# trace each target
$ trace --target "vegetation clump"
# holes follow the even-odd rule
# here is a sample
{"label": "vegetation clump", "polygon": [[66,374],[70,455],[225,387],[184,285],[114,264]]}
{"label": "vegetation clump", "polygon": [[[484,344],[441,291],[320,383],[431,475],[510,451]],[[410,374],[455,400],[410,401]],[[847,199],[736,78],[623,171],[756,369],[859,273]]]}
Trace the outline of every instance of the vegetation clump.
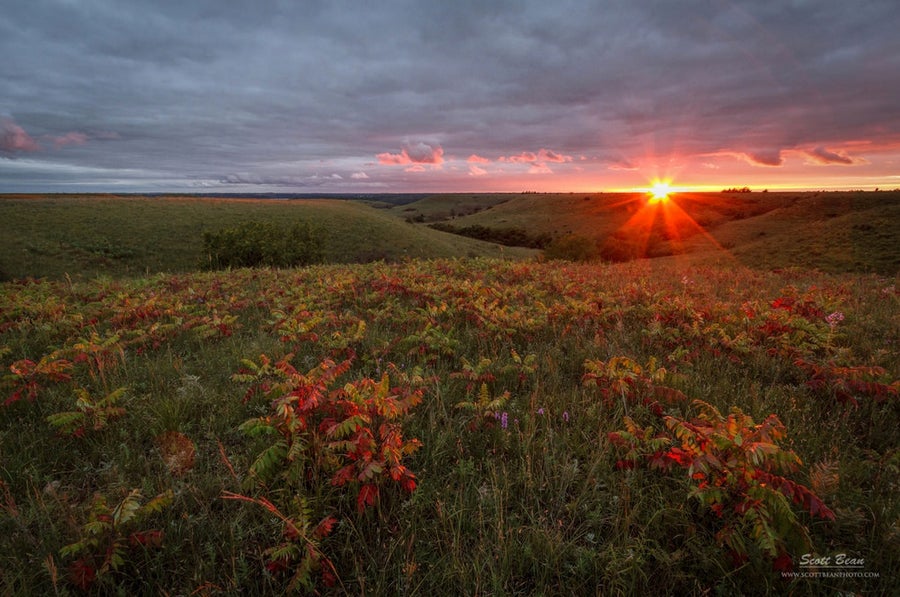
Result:
{"label": "vegetation clump", "polygon": [[267,266],[274,267],[290,267],[314,264],[323,261],[323,253],[319,242],[308,223],[298,222],[289,226],[285,226],[270,222],[249,221],[233,227],[226,228],[213,232],[205,232],[203,236],[204,252],[207,257],[206,267],[215,269]]}
{"label": "vegetation clump", "polygon": [[461,227],[446,223],[436,223],[428,225],[432,229],[508,246],[517,246],[529,248],[543,249],[551,242],[552,236],[548,234],[532,234],[520,228],[495,228],[478,225],[473,225]]}
{"label": "vegetation clump", "polygon": [[579,262],[588,262],[597,259],[600,255],[600,251],[595,240],[578,235],[570,234],[553,240],[544,250],[544,257],[549,260],[563,260]]}

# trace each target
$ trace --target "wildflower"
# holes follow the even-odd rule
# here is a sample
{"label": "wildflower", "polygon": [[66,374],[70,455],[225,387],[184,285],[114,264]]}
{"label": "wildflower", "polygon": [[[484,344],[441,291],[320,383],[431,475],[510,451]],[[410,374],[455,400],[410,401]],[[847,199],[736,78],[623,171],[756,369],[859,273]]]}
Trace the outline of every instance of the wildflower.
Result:
{"label": "wildflower", "polygon": [[844,313],[837,311],[830,314],[825,318],[827,323],[833,328],[840,322],[844,320]]}
{"label": "wildflower", "polygon": [[568,411],[564,411],[562,415],[564,421],[567,423],[569,422],[569,415]]}
{"label": "wildflower", "polygon": [[544,408],[542,407],[537,410],[537,414],[543,416],[545,413]]}
{"label": "wildflower", "polygon": [[504,411],[501,416],[501,428],[506,429],[508,425],[508,413]]}

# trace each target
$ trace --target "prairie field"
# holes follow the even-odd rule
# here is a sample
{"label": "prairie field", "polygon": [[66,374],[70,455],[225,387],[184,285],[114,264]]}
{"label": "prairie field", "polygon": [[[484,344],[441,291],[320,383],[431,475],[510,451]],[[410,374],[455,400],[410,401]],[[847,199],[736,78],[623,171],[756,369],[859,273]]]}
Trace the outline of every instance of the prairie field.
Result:
{"label": "prairie field", "polygon": [[[717,248],[621,263],[537,260],[533,251],[464,238],[405,221],[417,203],[380,210],[352,202],[250,202],[195,200],[6,198],[0,208],[21,215],[18,242],[5,235],[0,292],[0,584],[3,594],[281,594],[466,595],[555,594],[791,595],[891,594],[900,570],[900,310],[895,249],[886,245],[848,262],[844,251],[820,256],[821,269],[793,267],[779,256],[766,268],[758,234],[745,227],[772,211],[751,205],[706,227],[731,234],[733,253],[718,236]],[[321,241],[331,262],[296,268],[202,269],[202,233],[249,217],[275,221],[300,214],[331,234]],[[870,217],[871,229],[857,228],[852,201],[825,221],[817,241],[841,217],[856,232],[895,234]],[[511,210],[520,197],[504,197],[453,221]],[[865,207],[891,225],[896,199]],[[770,247],[807,234],[772,231]],[[429,218],[447,205],[432,199]]]}

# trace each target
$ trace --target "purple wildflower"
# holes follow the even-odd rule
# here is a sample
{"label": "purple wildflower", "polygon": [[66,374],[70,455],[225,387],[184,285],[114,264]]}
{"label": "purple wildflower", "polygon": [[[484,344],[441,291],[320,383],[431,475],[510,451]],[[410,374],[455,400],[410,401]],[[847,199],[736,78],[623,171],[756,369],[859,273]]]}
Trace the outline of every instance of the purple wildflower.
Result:
{"label": "purple wildflower", "polygon": [[501,416],[501,428],[506,429],[508,425],[508,413],[504,411]]}
{"label": "purple wildflower", "polygon": [[569,415],[568,411],[564,411],[562,415],[564,422],[568,423],[569,421]]}
{"label": "purple wildflower", "polygon": [[545,412],[543,407],[542,407],[537,410],[537,414],[543,416]]}
{"label": "purple wildflower", "polygon": [[844,320],[844,313],[837,311],[830,314],[825,318],[827,323],[833,328],[840,322]]}

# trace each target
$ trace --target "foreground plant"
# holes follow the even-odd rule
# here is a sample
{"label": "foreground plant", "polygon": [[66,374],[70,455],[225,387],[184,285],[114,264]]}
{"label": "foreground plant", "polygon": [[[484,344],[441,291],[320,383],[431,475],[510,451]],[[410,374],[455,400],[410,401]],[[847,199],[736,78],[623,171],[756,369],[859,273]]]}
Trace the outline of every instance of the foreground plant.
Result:
{"label": "foreground plant", "polygon": [[81,556],[69,565],[69,580],[77,587],[86,590],[126,563],[130,550],[137,548],[157,548],[162,545],[163,531],[155,529],[139,529],[138,524],[151,515],[162,510],[171,503],[173,495],[171,490],[160,494],[143,504],[141,491],[135,488],[123,500],[113,507],[109,506],[105,497],[99,495],[95,496],[87,522],[81,527],[79,540],[65,546],[60,551],[61,557]]}
{"label": "foreground plant", "polygon": [[646,366],[642,366],[633,359],[623,356],[615,356],[606,361],[586,359],[584,366],[586,372],[582,379],[584,384],[594,383],[600,388],[600,392],[606,406],[611,408],[615,398],[620,398],[624,413],[628,415],[628,404],[638,403],[650,409],[655,415],[662,416],[664,406],[684,402],[688,399],[681,391],[661,384],[669,374],[666,369],[658,366],[655,359],[651,357]]}
{"label": "foreground plant", "polygon": [[[329,534],[337,519],[329,514],[340,507],[340,496],[329,493],[327,487],[352,487],[356,494],[356,509],[360,513],[377,504],[383,486],[392,481],[408,493],[416,489],[416,477],[402,461],[421,447],[421,441],[403,438],[401,420],[421,401],[422,391],[392,386],[386,372],[378,382],[368,377],[338,386],[338,379],[350,370],[350,360],[338,364],[328,359],[306,373],[299,372],[290,362],[292,354],[276,362],[262,354],[259,364],[245,360],[246,372],[233,376],[236,381],[252,382],[249,398],[262,394],[270,401],[268,414],[248,420],[240,427],[248,436],[269,438],[270,443],[252,462],[245,486],[249,489],[257,488],[269,496],[253,497],[225,492],[224,498],[258,504],[274,514],[284,525],[282,541],[264,552],[268,559],[267,567],[273,572],[294,571],[288,586],[289,591],[301,586],[311,590],[315,584],[313,573],[319,570],[324,585],[329,586],[336,581],[335,568],[319,548],[319,542]],[[317,525],[312,524],[312,509],[306,495],[318,495],[317,506],[327,513]]]}
{"label": "foreground plant", "polygon": [[501,413],[503,410],[510,398],[510,394],[507,390],[496,396],[492,396],[486,383],[482,383],[479,390],[478,395],[471,400],[459,402],[454,406],[458,409],[470,412],[471,418],[468,426],[470,430],[475,430],[483,426],[489,427],[493,426],[495,420],[503,415]]}
{"label": "foreground plant", "polygon": [[608,434],[610,441],[626,451],[624,458],[617,462],[617,468],[627,469],[642,465],[666,473],[683,470],[690,486],[688,494],[721,520],[717,542],[727,548],[736,564],[748,558],[748,542],[752,542],[766,556],[774,559],[775,568],[788,569],[791,564],[789,553],[800,553],[810,548],[811,541],[808,532],[791,507],[792,502],[810,514],[828,520],[834,520],[835,515],[810,489],[784,476],[797,471],[802,462],[794,452],[777,445],[786,435],[785,427],[776,415],[771,414],[759,425],[735,406],[726,417],[710,404],[696,399],[692,404],[700,411],[696,419],[686,420],[671,416],[664,417],[666,430],[657,431],[652,427],[640,428],[630,417],[624,417],[625,429]]}
{"label": "foreground plant", "polygon": [[281,573],[293,569],[293,573],[286,590],[291,593],[301,587],[309,591],[313,590],[315,583],[314,573],[319,572],[325,586],[333,586],[338,578],[333,564],[321,551],[320,542],[330,534],[337,520],[329,515],[313,526],[311,519],[311,511],[304,499],[295,496],[291,504],[293,513],[287,516],[269,500],[264,497],[256,498],[225,491],[222,495],[223,499],[242,501],[262,506],[283,523],[282,542],[265,550],[264,554],[268,560],[266,567],[273,574]]}
{"label": "foreground plant", "polygon": [[260,365],[244,361],[252,373],[234,375],[236,381],[253,381],[271,402],[270,414],[248,420],[240,428],[250,436],[273,436],[274,442],[260,453],[250,468],[250,480],[264,485],[279,479],[291,486],[322,473],[331,474],[330,484],[337,486],[352,484],[358,487],[357,504],[360,511],[377,500],[381,480],[388,479],[397,482],[407,491],[415,490],[415,475],[401,462],[404,456],[412,454],[422,444],[416,439],[404,440],[400,421],[421,399],[421,390],[392,388],[387,373],[377,382],[369,378],[346,383],[343,387],[331,388],[340,376],[349,370],[351,362],[336,363],[327,359],[304,375],[290,364],[292,354],[274,364],[263,355]]}
{"label": "foreground plant", "polygon": [[25,398],[29,401],[33,401],[48,383],[56,383],[67,382],[71,380],[72,362],[65,359],[60,359],[54,354],[45,356],[37,362],[27,359],[18,360],[9,366],[10,373],[5,375],[2,379],[3,384],[12,387],[13,391],[4,402],[4,407]]}
{"label": "foreground plant", "polygon": [[104,429],[110,420],[123,416],[126,412],[125,408],[116,405],[126,392],[127,388],[121,387],[100,398],[93,398],[85,388],[76,388],[75,393],[77,398],[75,405],[76,410],[57,413],[48,416],[46,420],[62,434],[82,437],[87,429],[98,431]]}

